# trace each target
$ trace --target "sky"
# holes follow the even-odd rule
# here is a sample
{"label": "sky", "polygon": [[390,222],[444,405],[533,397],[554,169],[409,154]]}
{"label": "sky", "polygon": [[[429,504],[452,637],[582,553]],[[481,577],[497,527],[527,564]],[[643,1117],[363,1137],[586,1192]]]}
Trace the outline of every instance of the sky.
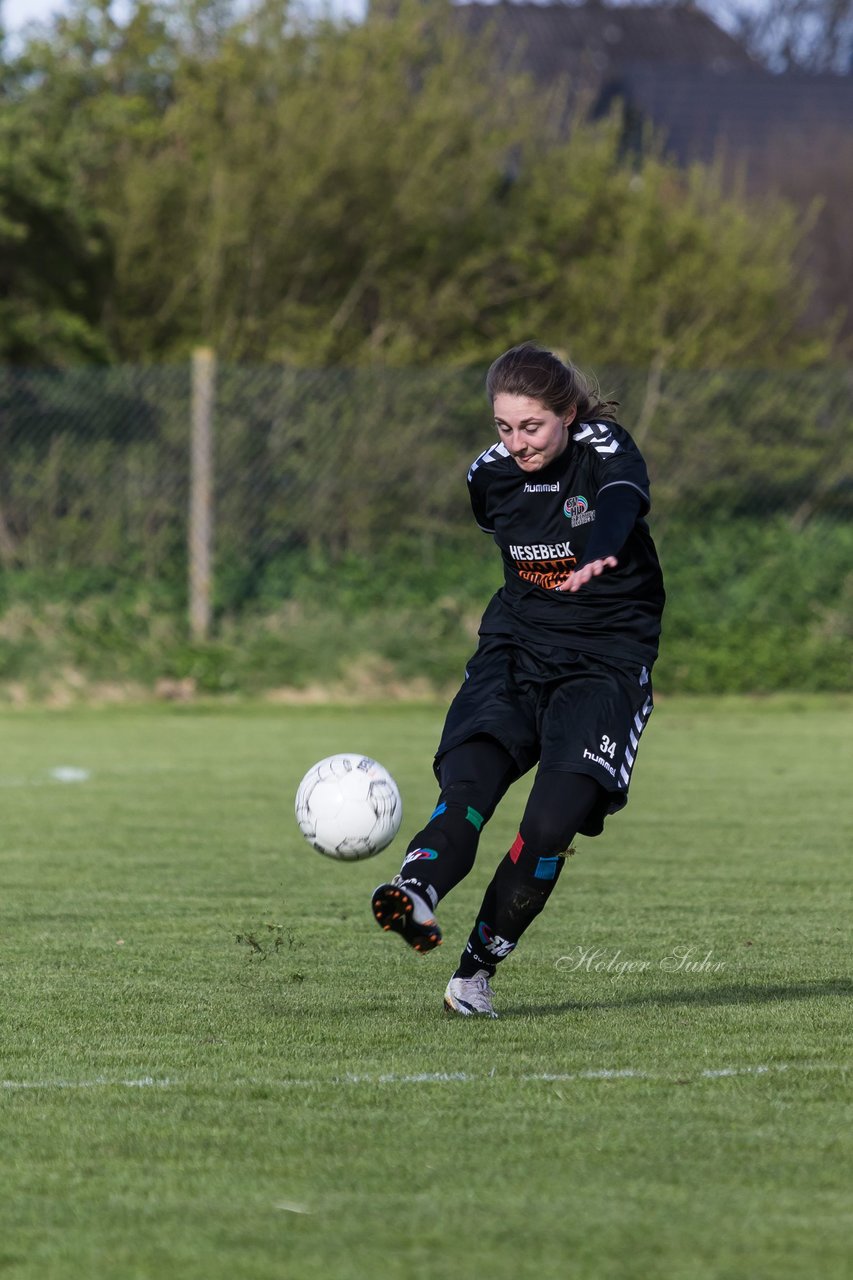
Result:
{"label": "sky", "polygon": [[[6,32],[15,35],[29,20],[46,21],[56,12],[60,12],[66,7],[62,0],[0,0],[0,10],[2,11]],[[365,0],[333,0],[334,7],[353,16],[359,14],[364,8]],[[717,11],[717,19],[722,26],[726,27],[726,0],[721,0],[716,5],[707,4],[702,6],[711,12]],[[742,0],[740,7],[759,9],[766,0]]]}
{"label": "sky", "polygon": [[[16,33],[29,21],[48,21],[54,13],[63,11],[66,6],[62,0],[0,0],[0,10],[2,10],[5,28],[10,33]],[[349,12],[358,11],[358,0],[343,0],[340,7]]]}
{"label": "sky", "polygon": [[29,19],[47,20],[55,10],[61,8],[61,4],[56,0],[3,0],[2,8],[5,24],[9,31],[18,31]]}

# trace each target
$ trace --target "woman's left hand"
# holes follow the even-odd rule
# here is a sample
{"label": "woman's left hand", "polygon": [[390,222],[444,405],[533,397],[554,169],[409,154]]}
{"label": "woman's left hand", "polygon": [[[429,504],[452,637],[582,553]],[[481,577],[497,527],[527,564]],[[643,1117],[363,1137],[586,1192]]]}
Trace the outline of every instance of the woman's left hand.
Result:
{"label": "woman's left hand", "polygon": [[614,555],[590,562],[574,572],[557,588],[559,591],[574,592],[587,583],[594,577],[600,576],[607,568],[617,568],[618,562]]}

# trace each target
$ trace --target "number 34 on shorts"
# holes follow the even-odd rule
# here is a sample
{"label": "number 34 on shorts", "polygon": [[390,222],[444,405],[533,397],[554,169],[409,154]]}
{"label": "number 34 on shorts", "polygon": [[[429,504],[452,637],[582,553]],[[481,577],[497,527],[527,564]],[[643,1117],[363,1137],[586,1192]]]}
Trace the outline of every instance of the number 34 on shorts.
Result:
{"label": "number 34 on shorts", "polygon": [[[585,766],[596,765],[607,774],[607,789],[615,788],[626,791],[630,782],[640,738],[653,708],[651,696],[647,696],[640,707],[627,711],[631,718],[630,723],[626,724],[621,737],[609,731],[592,738],[592,746],[583,746],[582,759]],[[594,776],[598,770],[589,769]]]}

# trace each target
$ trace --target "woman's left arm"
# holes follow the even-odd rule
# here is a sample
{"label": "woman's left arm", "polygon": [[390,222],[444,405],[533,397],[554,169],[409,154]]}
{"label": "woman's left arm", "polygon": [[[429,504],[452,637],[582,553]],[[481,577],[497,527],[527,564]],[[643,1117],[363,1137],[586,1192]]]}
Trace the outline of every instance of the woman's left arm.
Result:
{"label": "woman's left arm", "polygon": [[617,557],[641,513],[648,504],[644,494],[630,482],[616,482],[608,485],[597,494],[595,521],[582,561],[557,590],[574,592],[607,569],[619,566]]}

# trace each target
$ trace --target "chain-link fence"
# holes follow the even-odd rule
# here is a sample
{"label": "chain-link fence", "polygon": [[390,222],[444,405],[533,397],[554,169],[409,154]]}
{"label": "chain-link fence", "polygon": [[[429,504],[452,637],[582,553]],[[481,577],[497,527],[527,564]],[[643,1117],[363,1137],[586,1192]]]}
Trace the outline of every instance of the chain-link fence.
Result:
{"label": "chain-link fence", "polygon": [[[297,548],[319,548],[332,559],[348,550],[366,555],[390,533],[432,540],[469,522],[463,476],[470,461],[493,437],[480,371],[306,370],[225,366],[217,371],[213,403],[215,543],[221,563],[239,559],[258,566]],[[53,373],[0,370],[0,561],[4,569],[97,566],[149,576],[184,572],[190,480],[191,375],[189,365],[170,368],[89,368]],[[647,456],[654,486],[655,524],[716,514],[782,515],[798,528],[820,513],[848,518],[853,512],[853,369],[798,374],[601,371],[601,387],[621,401],[619,415]]]}
{"label": "chain-link fence", "polygon": [[[474,539],[464,480],[468,464],[493,438],[481,369],[389,370],[303,369],[222,365],[212,371],[212,473],[211,516],[213,631],[261,598],[284,600],[307,589],[333,609],[338,585],[378,580],[390,547],[394,548],[393,581],[419,577],[425,565]],[[158,585],[171,607],[186,616],[191,478],[192,374],[190,366],[86,368],[57,372],[0,370],[0,558],[9,597],[10,583],[51,580],[54,591],[110,590],[115,583]],[[598,370],[602,391],[620,400],[619,420],[631,431],[648,460],[653,486],[652,528],[661,546],[680,556],[686,539],[701,561],[701,546],[727,526],[782,529],[795,549],[815,528],[845,530],[853,512],[853,369],[837,368],[791,374]],[[841,634],[849,634],[848,601],[843,591],[839,603]]]}

